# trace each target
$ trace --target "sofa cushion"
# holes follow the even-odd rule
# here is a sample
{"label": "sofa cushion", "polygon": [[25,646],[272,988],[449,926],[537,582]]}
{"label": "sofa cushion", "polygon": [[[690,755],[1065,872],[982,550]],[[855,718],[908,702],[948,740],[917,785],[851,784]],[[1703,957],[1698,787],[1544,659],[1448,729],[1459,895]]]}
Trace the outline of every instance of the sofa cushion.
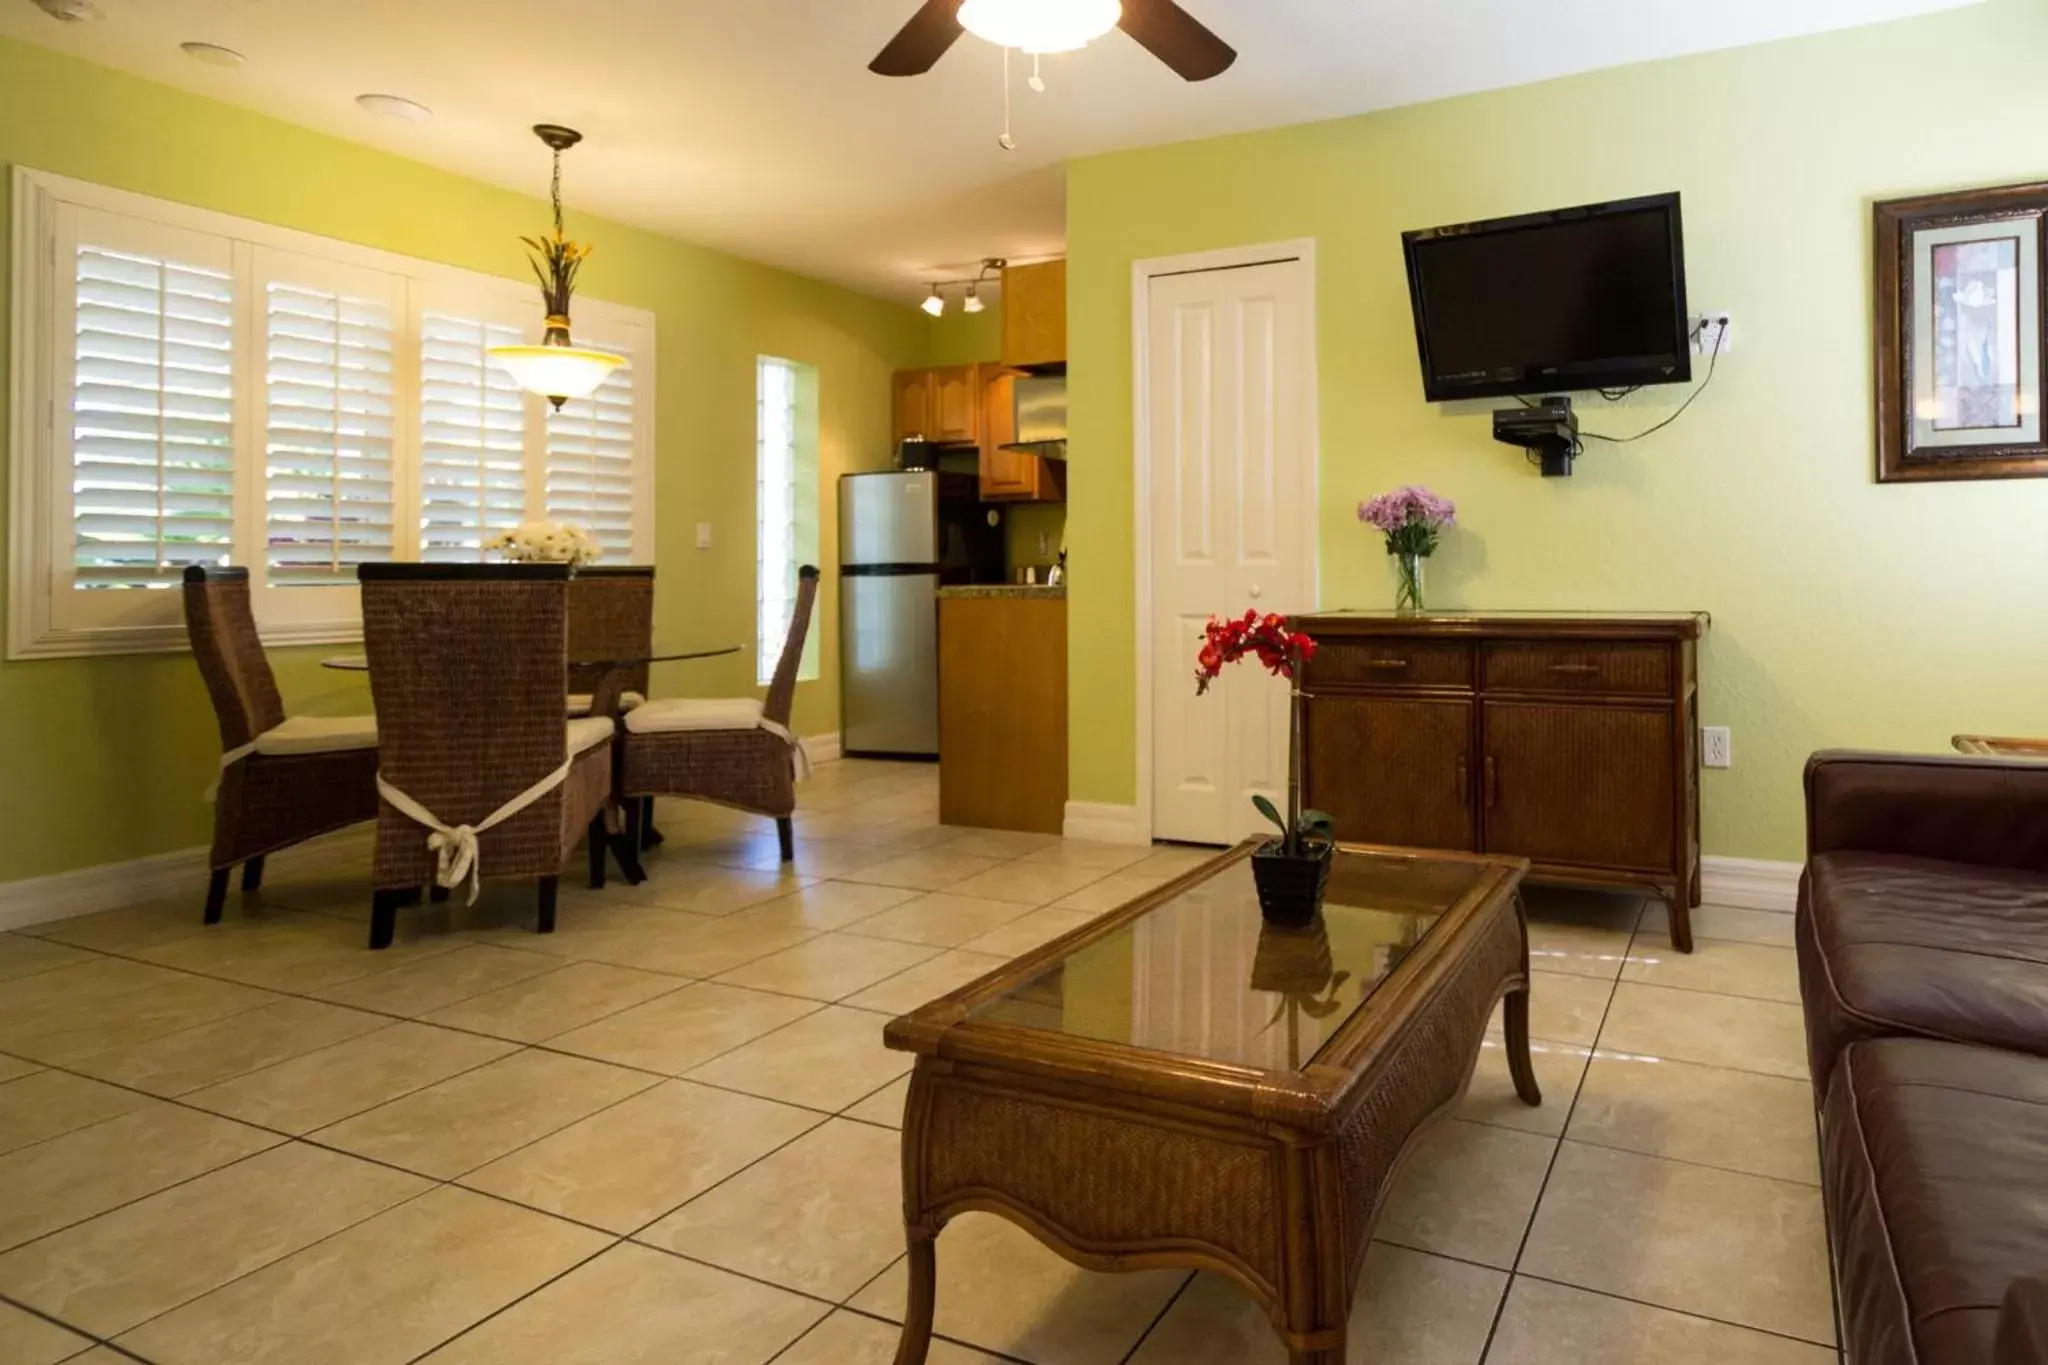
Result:
{"label": "sofa cushion", "polygon": [[1939,1038],[2048,1054],[2048,874],[1887,854],[1840,852],[1821,855],[1810,861],[1800,924],[1801,968],[1816,1085],[1824,1088],[1835,1054],[1854,1039],[1901,1035]]}
{"label": "sofa cushion", "polygon": [[1865,1365],[1900,1363],[1989,1365],[2001,1301],[2013,1279],[2048,1267],[2048,1059],[1985,1048],[1914,1038],[1856,1042],[1841,1054],[1822,1113],[1823,1164],[1844,1291],[1849,1358]]}

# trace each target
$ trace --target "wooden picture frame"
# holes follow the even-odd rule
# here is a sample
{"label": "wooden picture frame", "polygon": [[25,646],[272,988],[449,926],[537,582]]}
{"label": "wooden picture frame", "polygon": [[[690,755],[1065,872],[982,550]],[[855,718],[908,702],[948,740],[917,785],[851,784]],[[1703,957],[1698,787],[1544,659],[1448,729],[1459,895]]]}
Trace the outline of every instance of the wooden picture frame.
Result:
{"label": "wooden picture frame", "polygon": [[1874,204],[1874,336],[1877,478],[1880,483],[2048,477],[2048,337],[2048,183],[2031,183],[1885,201]]}

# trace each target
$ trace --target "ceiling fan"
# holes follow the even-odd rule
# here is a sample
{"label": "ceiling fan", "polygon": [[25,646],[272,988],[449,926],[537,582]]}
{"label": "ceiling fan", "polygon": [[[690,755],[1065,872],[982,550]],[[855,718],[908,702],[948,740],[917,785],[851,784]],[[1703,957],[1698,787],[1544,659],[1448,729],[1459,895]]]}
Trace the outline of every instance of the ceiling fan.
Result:
{"label": "ceiling fan", "polygon": [[1117,26],[1184,79],[1192,82],[1210,79],[1228,69],[1238,54],[1173,0],[1091,0],[925,0],[918,11],[868,66],[871,71],[886,76],[912,76],[927,73],[964,32],[972,32],[997,44],[1033,53],[1072,50]]}

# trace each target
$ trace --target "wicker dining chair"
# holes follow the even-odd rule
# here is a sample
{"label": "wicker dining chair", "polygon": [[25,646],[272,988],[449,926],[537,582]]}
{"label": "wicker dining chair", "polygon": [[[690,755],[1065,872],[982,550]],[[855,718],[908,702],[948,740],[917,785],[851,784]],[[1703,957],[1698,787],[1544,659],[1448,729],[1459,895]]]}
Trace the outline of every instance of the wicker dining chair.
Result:
{"label": "wicker dining chair", "polygon": [[[568,655],[571,660],[645,658],[653,653],[654,568],[650,566],[585,566],[576,568],[568,589]],[[593,666],[571,662],[568,669],[568,710],[571,715],[590,715],[593,691],[602,680]],[[650,667],[644,663],[612,670],[611,682],[619,689],[619,709],[630,709],[644,702],[648,690]]]}
{"label": "wicker dining chair", "polygon": [[376,816],[377,729],[374,716],[287,717],[253,617],[247,568],[191,566],[183,574],[184,609],[190,646],[216,713],[224,756],[215,793],[215,823],[204,922],[220,921],[234,864],[241,863],[243,890],[260,888],[266,854]]}
{"label": "wicker dining chair", "polygon": [[630,843],[639,823],[641,797],[670,796],[707,801],[775,818],[783,862],[793,859],[794,782],[809,765],[799,739],[788,729],[796,681],[818,589],[819,569],[802,566],[791,624],[766,698],[697,699],[685,698],[651,700],[624,715],[625,733],[619,743],[619,792],[627,807]]}
{"label": "wicker dining chair", "polygon": [[467,884],[474,899],[477,878],[535,878],[539,889],[538,932],[554,931],[557,880],[580,838],[589,834],[592,885],[602,885],[606,844],[604,811],[612,786],[612,719],[564,717],[569,566],[529,564],[367,564],[359,566],[365,647],[382,738],[370,947],[387,948],[394,935],[397,910],[430,884],[438,896]]}

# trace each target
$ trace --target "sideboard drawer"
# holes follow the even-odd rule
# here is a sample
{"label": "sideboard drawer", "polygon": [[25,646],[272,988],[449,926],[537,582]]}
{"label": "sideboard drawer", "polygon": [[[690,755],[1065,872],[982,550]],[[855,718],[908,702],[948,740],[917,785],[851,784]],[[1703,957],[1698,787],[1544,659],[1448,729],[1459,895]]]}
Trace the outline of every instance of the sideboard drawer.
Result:
{"label": "sideboard drawer", "polygon": [[1499,642],[1486,645],[1483,660],[1484,684],[1488,690],[1664,696],[1671,692],[1673,663],[1671,647],[1660,643],[1618,643],[1592,642],[1576,646],[1561,642]]}
{"label": "sideboard drawer", "polygon": [[1403,639],[1384,640],[1334,636],[1318,640],[1319,650],[1307,667],[1308,683],[1390,687],[1470,687],[1473,680],[1472,646],[1462,642]]}

